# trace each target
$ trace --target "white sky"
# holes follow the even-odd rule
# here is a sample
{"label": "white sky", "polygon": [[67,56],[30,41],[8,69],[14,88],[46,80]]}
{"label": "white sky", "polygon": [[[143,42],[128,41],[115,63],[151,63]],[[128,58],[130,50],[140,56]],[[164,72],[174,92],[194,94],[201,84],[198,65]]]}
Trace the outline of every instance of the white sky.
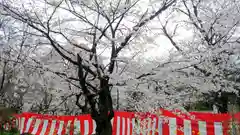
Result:
{"label": "white sky", "polygon": [[[146,59],[157,57],[164,57],[168,56],[170,50],[174,48],[173,47],[167,38],[162,35],[160,35],[154,39],[154,45],[153,43],[150,47],[146,45],[146,46],[143,47],[148,50],[144,54]],[[178,29],[177,32],[181,35],[178,35],[178,39],[184,39],[190,37],[191,37],[191,32],[183,29]],[[150,8],[149,2],[148,0],[141,0],[139,3],[141,8],[143,8],[143,13],[149,6]],[[26,9],[26,7],[28,2],[26,1],[31,1],[38,4],[36,8],[38,8],[44,6],[44,4],[40,4],[39,1],[29,0],[25,0],[23,1],[19,0],[16,4],[20,2],[25,3],[24,5]],[[155,20],[156,21],[151,21],[151,22],[149,25],[151,30],[151,27],[157,27],[159,26],[159,22]],[[57,16],[65,17],[68,16],[69,18],[69,14],[70,13],[61,11]],[[168,27],[169,31],[173,30],[176,23],[169,22],[171,26]],[[162,14],[160,16],[161,21],[166,21],[166,15]],[[175,19],[172,20],[181,19],[185,19],[185,17],[179,15],[175,17],[177,18]],[[154,6],[159,7],[159,5],[156,6],[157,3],[160,3],[156,1],[155,4],[154,4],[150,6]],[[109,52],[105,52],[106,56],[110,55],[109,54]],[[56,0],[54,1],[59,1],[57,0]],[[161,30],[157,30],[159,31]],[[160,32],[156,32],[158,33]]]}

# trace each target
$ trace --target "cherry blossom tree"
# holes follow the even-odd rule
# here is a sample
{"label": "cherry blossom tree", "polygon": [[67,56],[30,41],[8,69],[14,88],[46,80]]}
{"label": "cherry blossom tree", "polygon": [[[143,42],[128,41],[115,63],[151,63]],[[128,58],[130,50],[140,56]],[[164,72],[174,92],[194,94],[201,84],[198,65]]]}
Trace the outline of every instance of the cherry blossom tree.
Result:
{"label": "cherry blossom tree", "polygon": [[[54,73],[64,77],[79,89],[78,93],[76,96],[76,105],[83,110],[91,113],[92,118],[97,122],[96,134],[103,135],[111,134],[111,125],[110,121],[114,116],[112,100],[110,92],[113,85],[111,83],[115,78],[111,75],[117,72],[117,65],[122,61],[118,57],[126,52],[126,48],[132,49],[137,47],[137,42],[133,42],[139,37],[141,32],[145,29],[146,24],[157,17],[174,4],[177,0],[164,0],[156,4],[159,6],[156,8],[148,7],[144,7],[139,3],[147,1],[129,1],[131,0],[122,1],[118,0],[114,1],[100,1],[96,0],[91,3],[88,1],[78,1],[70,0],[50,1],[47,0],[43,1],[26,1],[22,4],[20,4],[22,1],[17,2],[7,1],[0,2],[5,12],[3,14],[11,17],[27,25],[31,28],[31,35],[40,38],[44,38],[46,45],[52,47],[64,61],[71,67],[72,73],[60,72],[53,71]],[[80,96],[83,96],[86,104],[82,106],[79,102]],[[108,57],[101,57],[103,51]],[[155,4],[150,2],[145,4]]]}
{"label": "cherry blossom tree", "polygon": [[[19,82],[19,85],[14,82],[19,81],[20,81],[18,77],[17,79],[17,75],[18,73],[20,68],[19,67],[20,63],[24,63],[24,61],[20,61],[19,57],[20,58],[22,51],[21,51],[23,46],[22,46],[25,41],[25,34],[18,31],[18,29],[15,29],[14,26],[15,23],[11,18],[2,16],[1,19],[1,59],[0,63],[1,67],[1,104],[11,107],[21,109],[22,105],[21,98],[13,98],[15,93],[16,94],[14,90],[17,85],[20,86],[22,83]],[[22,95],[22,91],[17,91],[20,92]],[[20,47],[18,48],[14,47],[16,46]]]}
{"label": "cherry blossom tree", "polygon": [[[117,82],[132,91],[127,93],[131,96],[129,101],[132,101],[129,108],[133,108],[139,105],[138,109],[133,110],[150,110],[143,107],[149,107],[152,105],[158,107],[168,107],[175,108],[180,105],[184,106],[186,104],[193,103],[199,100],[204,100],[203,93],[216,93],[216,98],[227,92],[239,93],[238,73],[239,65],[238,67],[239,43],[239,39],[238,35],[239,31],[239,1],[215,1],[193,0],[181,0],[172,8],[170,12],[166,12],[165,16],[159,16],[156,21],[153,22],[152,26],[148,24],[148,27],[155,27],[155,30],[152,35],[164,35],[165,37],[173,47],[167,60],[157,59],[151,60],[147,63],[141,63],[142,59],[135,63],[129,64],[129,66],[125,67],[125,71],[133,73],[135,77],[131,77],[125,81]],[[226,102],[218,106],[222,108],[226,108],[226,106],[221,106],[228,103]],[[118,89],[124,89],[126,88],[120,87]],[[131,85],[125,85],[130,83],[131,79]],[[214,104],[221,103],[219,102],[215,102]]]}
{"label": "cherry blossom tree", "polygon": [[[1,16],[1,47],[0,51],[1,55],[0,59],[1,71],[1,76],[0,80],[1,84],[1,93],[0,102],[3,106],[17,109],[19,112],[23,111],[27,111],[46,112],[50,107],[52,112],[57,105],[53,107],[52,102],[54,95],[49,91],[54,91],[58,88],[51,86],[54,82],[52,81],[54,76],[45,71],[45,74],[43,74],[44,70],[40,68],[39,64],[36,64],[36,61],[31,60],[37,57],[36,56],[39,51],[32,43],[31,45],[33,39],[31,35],[28,34],[28,27],[25,26],[11,18],[6,16]],[[39,56],[38,54],[38,58],[42,58],[43,55]]]}
{"label": "cherry blossom tree", "polygon": [[194,65],[193,68],[195,71],[195,76],[205,77],[203,81],[208,79],[207,84],[212,87],[208,87],[209,91],[214,91],[218,93],[231,92],[237,93],[238,91],[239,84],[236,78],[234,70],[239,69],[236,65],[236,58],[239,54],[239,38],[237,35],[239,32],[239,14],[240,16],[239,7],[239,1],[224,1],[226,0],[218,1],[212,1],[210,2],[201,0],[197,1],[192,0],[190,1],[182,1],[183,9],[178,9],[179,11],[187,16],[194,29],[196,32],[194,35],[198,41],[191,44],[197,44],[196,48],[197,52],[190,52],[193,54],[202,53],[198,55],[198,59],[201,65]]}
{"label": "cherry blossom tree", "polygon": [[[170,74],[167,71],[168,76],[163,79],[155,75],[164,75],[161,71],[165,71],[161,68],[157,68],[158,73],[154,71],[148,73],[157,77],[149,80],[158,82],[158,87],[162,87],[163,83],[159,83],[165,81],[168,86],[179,87],[183,87],[180,89],[185,89],[183,92],[189,91],[190,96],[195,92],[197,94],[207,93],[213,91],[217,93],[230,92],[239,93],[239,85],[237,77],[239,67],[237,65],[239,50],[239,35],[238,37],[239,29],[239,1],[229,1],[223,0],[219,1],[189,0],[181,0],[173,10],[173,12],[169,13],[167,18],[158,18],[161,31],[172,45],[174,50],[172,55],[173,61],[180,61],[174,64],[168,60],[168,63],[171,63],[168,68],[175,72]],[[181,35],[184,33],[189,33],[188,37]],[[166,87],[162,90],[166,91]],[[172,95],[169,91],[168,94]],[[176,91],[172,91],[176,94]]]}

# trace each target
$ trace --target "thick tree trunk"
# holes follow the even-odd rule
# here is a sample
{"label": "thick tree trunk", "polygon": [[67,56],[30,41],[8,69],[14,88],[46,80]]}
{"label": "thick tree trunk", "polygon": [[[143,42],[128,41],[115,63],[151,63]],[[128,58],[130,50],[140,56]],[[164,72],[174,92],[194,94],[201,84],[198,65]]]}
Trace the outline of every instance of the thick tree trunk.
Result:
{"label": "thick tree trunk", "polygon": [[96,127],[97,125],[96,130],[96,135],[112,135],[112,126],[110,121],[106,120],[107,121],[101,121],[103,122],[100,121],[96,122]]}
{"label": "thick tree trunk", "polygon": [[[99,76],[98,78],[100,82],[100,90],[98,87],[99,91],[96,93],[98,96],[98,101],[95,99],[93,93],[92,95],[89,89],[86,85],[86,74],[84,74],[82,64],[82,60],[80,56],[78,55],[79,70],[78,74],[80,85],[82,89],[83,93],[87,99],[86,99],[90,106],[91,110],[91,115],[92,119],[94,119],[96,123],[96,135],[111,135],[112,133],[112,129],[111,120],[114,116],[112,100],[110,91],[109,78],[108,76]],[[79,96],[78,94],[77,97],[77,105],[81,107],[79,108],[83,108],[78,104]]]}
{"label": "thick tree trunk", "polygon": [[112,100],[109,88],[108,79],[108,77],[102,77],[100,81],[101,92],[99,94],[99,104],[98,102],[99,108],[99,116],[94,118],[96,122],[96,131],[97,135],[112,135],[112,130],[111,119],[113,118],[114,114],[112,104]]}

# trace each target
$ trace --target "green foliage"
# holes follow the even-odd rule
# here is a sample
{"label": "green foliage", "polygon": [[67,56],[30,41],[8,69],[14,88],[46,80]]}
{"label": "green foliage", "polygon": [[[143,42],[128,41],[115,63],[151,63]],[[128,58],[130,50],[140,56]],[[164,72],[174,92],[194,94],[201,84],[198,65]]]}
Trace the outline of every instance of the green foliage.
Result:
{"label": "green foliage", "polygon": [[4,106],[5,105],[0,104],[0,135],[19,135],[19,133],[18,129],[14,128],[12,128],[8,131],[4,130],[3,127],[6,123],[12,123],[10,122],[14,119],[13,114],[17,112],[17,109],[13,108],[9,108]]}
{"label": "green foliage", "polygon": [[0,130],[0,135],[19,135],[19,131],[16,129],[11,129],[10,131]]}
{"label": "green foliage", "polygon": [[18,135],[18,133],[7,132],[3,131],[5,132],[0,132],[0,135]]}
{"label": "green foliage", "polygon": [[198,102],[190,104],[186,106],[185,107],[186,110],[191,111],[207,111],[212,110],[212,105],[208,103],[210,102],[202,101],[198,101]]}
{"label": "green foliage", "polygon": [[[0,131],[0,135],[19,135],[20,134],[18,130],[19,129],[14,128],[9,131],[1,130]],[[32,135],[27,133],[26,133],[23,135]]]}

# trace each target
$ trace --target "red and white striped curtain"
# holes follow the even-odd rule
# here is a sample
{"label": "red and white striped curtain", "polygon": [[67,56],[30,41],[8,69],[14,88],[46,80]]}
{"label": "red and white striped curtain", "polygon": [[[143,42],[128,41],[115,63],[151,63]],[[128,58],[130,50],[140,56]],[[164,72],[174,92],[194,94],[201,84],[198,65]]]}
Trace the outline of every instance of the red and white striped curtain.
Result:
{"label": "red and white striped curtain", "polygon": [[[135,134],[146,135],[228,135],[229,124],[229,120],[231,120],[231,116],[227,114],[217,114],[203,113],[191,112],[189,116],[189,114],[185,114],[178,112],[172,112],[165,110],[161,110],[161,114],[144,114],[129,112],[115,112],[115,115],[111,122],[113,126],[113,135],[131,135]],[[46,115],[30,113],[23,113],[17,116],[17,123],[20,133],[29,133],[35,135],[74,135],[78,134],[85,135],[91,135],[95,133],[96,126],[95,121],[91,119],[90,115],[70,116],[58,116]],[[239,120],[239,115],[236,114],[235,118]],[[139,124],[139,119],[141,120],[142,124]],[[136,116],[141,116],[137,119]]]}

